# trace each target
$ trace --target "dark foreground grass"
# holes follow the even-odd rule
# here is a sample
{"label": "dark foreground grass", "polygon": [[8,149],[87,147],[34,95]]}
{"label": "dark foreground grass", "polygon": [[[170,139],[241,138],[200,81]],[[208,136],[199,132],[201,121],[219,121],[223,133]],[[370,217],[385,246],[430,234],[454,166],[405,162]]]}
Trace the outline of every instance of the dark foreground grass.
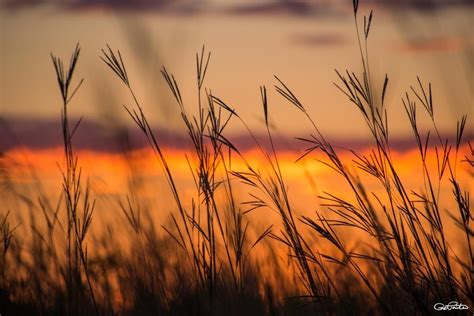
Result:
{"label": "dark foreground grass", "polygon": [[[77,46],[67,69],[60,58],[52,57],[62,100],[61,122],[64,145],[64,163],[61,167],[62,193],[58,203],[49,200],[38,182],[35,198],[16,195],[30,210],[31,241],[19,236],[9,212],[3,211],[0,221],[0,314],[5,315],[159,315],[163,314],[192,315],[307,315],[367,315],[432,314],[434,303],[456,301],[474,308],[473,254],[472,243],[474,232],[469,192],[457,179],[458,164],[473,168],[473,156],[460,157],[467,117],[462,117],[457,125],[456,138],[452,142],[440,133],[435,118],[431,85],[418,79],[401,100],[419,152],[420,173],[424,186],[415,191],[402,180],[392,153],[385,97],[389,84],[388,76],[379,86],[372,83],[367,47],[373,12],[359,20],[358,1],[354,1],[354,17],[362,69],[361,76],[349,71],[337,72],[338,81],[334,84],[360,112],[372,137],[373,147],[369,154],[364,155],[348,149],[353,155],[352,162],[343,161],[340,150],[327,140],[296,95],[282,79],[276,77],[275,90],[307,119],[315,130],[311,135],[299,138],[309,146],[299,160],[304,159],[317,151],[325,157],[320,162],[331,168],[350,193],[343,198],[336,192],[325,192],[320,198],[322,207],[311,216],[302,216],[291,202],[270,126],[271,106],[268,101],[266,87],[260,88],[267,139],[258,138],[235,109],[203,86],[211,55],[204,50],[196,55],[197,114],[190,115],[174,76],[164,67],[162,73],[176,102],[189,137],[195,159],[188,159],[196,194],[192,201],[184,201],[160,142],[160,136],[154,133],[129,77],[121,54],[107,47],[101,57],[130,93],[132,105],[123,107],[147,140],[166,179],[174,204],[165,225],[156,228],[150,208],[140,197],[138,180],[131,178],[127,199],[119,201],[115,215],[122,218],[121,234],[127,234],[128,244],[123,244],[114,236],[116,229],[109,223],[94,223],[95,202],[73,146],[73,136],[80,123],[71,124],[67,111],[82,82],[72,85],[80,51]],[[265,159],[269,170],[257,170],[226,135],[226,128],[232,120],[242,124]],[[267,227],[259,227],[250,221],[248,213],[268,209],[277,214],[278,221]],[[416,120],[422,110],[432,121],[431,132],[421,131]],[[354,249],[343,235],[355,231],[367,243]],[[442,201],[440,189],[445,181],[451,185],[451,201]],[[106,227],[100,238],[91,238],[88,233],[93,225]],[[369,191],[363,183],[369,176],[379,184],[377,191]],[[436,170],[428,168],[429,149],[434,147]],[[235,191],[243,186],[249,192],[248,199],[241,201]],[[460,233],[448,236],[447,227],[453,222]],[[244,170],[233,169],[232,160],[243,161]],[[463,244],[460,251],[454,250],[457,243]]]}

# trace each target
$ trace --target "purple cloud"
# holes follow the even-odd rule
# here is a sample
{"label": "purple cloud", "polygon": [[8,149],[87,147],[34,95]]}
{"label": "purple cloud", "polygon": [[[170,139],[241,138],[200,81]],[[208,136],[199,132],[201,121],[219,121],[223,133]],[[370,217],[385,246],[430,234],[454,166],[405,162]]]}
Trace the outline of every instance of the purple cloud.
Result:
{"label": "purple cloud", "polygon": [[[32,149],[49,149],[62,147],[62,139],[60,121],[52,119],[45,120],[10,118],[0,120],[0,153],[21,146]],[[84,120],[76,131],[73,141],[75,148],[100,152],[121,152],[133,149],[139,149],[148,147],[148,143],[137,127],[117,127],[113,129],[107,128],[93,121]],[[153,129],[159,143],[163,147],[180,150],[191,149],[192,145],[185,132],[179,133],[157,127]],[[327,137],[334,146],[342,148],[362,149],[374,144],[368,139]],[[285,136],[275,136],[274,140],[278,150],[302,152],[308,144],[295,140],[291,135]],[[226,136],[239,150],[243,151],[255,148],[254,140],[248,134],[235,134]],[[391,142],[392,148],[403,151],[411,148],[415,145],[414,140],[410,138],[393,138]],[[270,150],[266,134],[256,135],[258,140]],[[463,136],[465,140],[473,139],[472,131]],[[450,139],[455,140],[455,135],[451,135]],[[75,120],[71,120],[71,124],[75,124]]]}
{"label": "purple cloud", "polygon": [[326,33],[322,34],[297,34],[291,37],[291,42],[295,44],[309,46],[336,46],[343,45],[347,43],[347,39],[341,34],[333,33]]}

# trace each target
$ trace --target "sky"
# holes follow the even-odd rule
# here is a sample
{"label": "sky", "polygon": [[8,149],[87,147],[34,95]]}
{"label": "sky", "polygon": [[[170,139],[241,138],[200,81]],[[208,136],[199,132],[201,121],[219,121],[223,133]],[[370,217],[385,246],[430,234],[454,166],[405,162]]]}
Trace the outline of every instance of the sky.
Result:
{"label": "sky", "polygon": [[[322,196],[333,195],[355,203],[356,199],[343,176],[324,164],[328,161],[319,150],[299,160],[309,145],[294,138],[307,138],[315,131],[302,114],[275,92],[276,76],[282,79],[299,98],[321,131],[336,149],[342,162],[353,176],[358,177],[374,205],[389,203],[383,181],[358,168],[357,157],[372,157],[373,143],[360,113],[334,85],[338,79],[335,70],[362,73],[351,0],[0,0],[0,218],[9,218],[21,241],[38,232],[29,225],[42,218],[45,208],[63,210],[65,161],[60,121],[61,102],[50,54],[61,56],[66,62],[77,43],[82,47],[74,84],[84,77],[84,83],[69,105],[70,126],[82,119],[72,141],[84,190],[88,183],[95,204],[90,245],[92,253],[106,229],[121,248],[130,241],[121,208],[130,198],[150,223],[169,226],[176,205],[160,161],[123,107],[133,105],[133,101],[122,83],[100,59],[101,52],[107,45],[121,52],[132,85],[162,149],[184,208],[190,213],[206,197],[197,188],[197,171],[201,166],[186,133],[178,108],[160,72],[163,66],[175,76],[188,113],[197,113],[196,55],[204,47],[212,54],[204,86],[234,109],[270,154],[259,87],[267,86],[269,121],[283,180],[291,206],[297,217],[305,215],[315,219],[315,213],[333,215]],[[457,121],[464,115],[468,116],[463,140],[458,150],[451,146],[449,166],[445,168],[444,179],[439,179],[441,150],[435,132],[431,128],[431,146],[427,149],[426,162],[442,213],[448,238],[454,235],[452,246],[456,253],[466,253],[460,231],[448,217],[450,212],[457,209],[449,176],[451,166],[467,199],[474,186],[472,167],[467,160],[474,158],[474,35],[472,31],[473,0],[361,0],[360,16],[374,10],[368,49],[371,73],[376,92],[380,93],[385,75],[389,78],[386,100],[390,132],[390,156],[400,180],[413,204],[421,203],[419,195],[428,194],[427,177],[401,99],[417,82],[417,75],[426,83],[431,81],[438,132],[454,142]],[[266,199],[266,195],[229,172],[249,172],[247,163],[268,181],[272,178],[270,163],[258,149],[245,127],[235,119],[225,134],[245,159],[236,154],[226,157],[226,170],[220,164],[214,176],[218,208],[227,211],[225,179],[230,179],[237,207],[258,233],[273,224],[275,233],[281,222],[269,206],[248,212],[259,198]],[[366,244],[363,238],[349,229],[342,237],[350,241],[348,250]],[[418,115],[421,133],[424,137],[432,123],[421,108]],[[276,273],[276,278],[283,283],[287,280]]]}
{"label": "sky", "polygon": [[[187,110],[192,113],[197,107],[195,54],[204,48],[212,54],[204,85],[215,95],[229,104],[259,137],[264,136],[264,122],[259,86],[266,85],[269,92],[269,120],[291,197],[299,209],[310,213],[318,204],[317,195],[326,190],[343,194],[347,192],[329,170],[312,158],[295,163],[306,146],[293,137],[308,137],[312,127],[298,111],[274,91],[275,75],[282,79],[300,99],[320,130],[334,144],[367,154],[370,149],[369,133],[360,114],[334,84],[337,79],[335,70],[361,72],[361,67],[350,1],[223,1],[140,1],[82,0],[62,2],[25,0],[1,2],[0,19],[0,198],[7,202],[7,209],[15,210],[29,207],[19,196],[35,198],[39,178],[52,202],[59,198],[61,190],[62,143],[60,125],[61,101],[50,56],[51,52],[68,60],[77,42],[81,47],[76,83],[83,77],[85,82],[69,106],[72,123],[84,117],[73,141],[80,163],[105,216],[126,195],[130,178],[137,177],[145,183],[141,198],[167,212],[172,200],[158,162],[123,107],[133,102],[124,87],[100,59],[101,50],[108,45],[121,51],[133,87],[165,151],[181,192],[187,198],[195,193],[186,158],[194,159],[177,106],[160,73],[163,66],[176,76]],[[417,76],[432,84],[436,118],[443,137],[454,138],[457,120],[468,114],[465,137],[458,160],[473,152],[466,143],[474,136],[473,37],[470,18],[474,15],[474,7],[466,1],[387,1],[368,1],[359,9],[366,13],[375,10],[369,45],[371,75],[380,90],[386,73],[390,79],[386,99],[388,108],[391,144],[404,181],[415,191],[423,187],[423,178],[412,176],[420,173],[420,163],[401,98],[417,81]],[[241,123],[229,126],[230,138],[258,169],[265,171],[266,165]],[[468,190],[474,185],[467,164],[459,164],[459,178]],[[431,123],[421,110],[418,119],[424,131]],[[449,195],[452,189],[446,180],[440,188],[442,195]],[[430,149],[430,165],[434,171],[436,151]],[[242,202],[249,198],[246,187],[239,192]],[[376,193],[376,182],[364,183]],[[346,153],[342,156],[349,164],[354,157]],[[15,190],[7,188],[11,176]]]}
{"label": "sky", "polygon": [[[339,139],[365,139],[368,134],[359,113],[333,85],[337,78],[334,70],[360,72],[360,64],[351,8],[347,1],[219,1],[140,1],[80,0],[66,2],[46,1],[4,1],[0,14],[1,31],[0,118],[18,133],[26,133],[21,127],[32,121],[54,129],[59,118],[60,102],[50,58],[50,51],[66,59],[77,42],[82,48],[77,75],[86,80],[71,106],[71,115],[99,125],[106,130],[121,126],[130,127],[133,123],[121,106],[131,101],[124,88],[100,60],[100,50],[108,44],[122,52],[134,87],[153,125],[171,133],[184,134],[179,114],[160,72],[163,65],[176,76],[189,111],[196,109],[195,54],[204,45],[212,54],[205,86],[236,109],[253,129],[263,130],[263,115],[259,101],[259,85],[269,87],[270,119],[276,133],[288,138],[308,132],[310,125],[272,90],[276,74],[287,83],[301,99],[319,126],[329,135]],[[375,9],[369,48],[372,75],[377,86],[381,87],[386,72],[390,79],[387,100],[393,138],[406,138],[410,132],[400,98],[416,81],[417,74],[426,82],[432,81],[436,111],[441,129],[451,134],[455,129],[456,121],[464,114],[473,115],[472,62],[474,40],[469,21],[474,9],[467,1],[370,1],[360,8],[364,12]],[[242,126],[232,125],[229,130],[237,135],[244,132]],[[467,130],[473,132],[473,125],[468,121]],[[8,143],[0,138],[0,144]],[[429,122],[422,117],[420,122]]]}

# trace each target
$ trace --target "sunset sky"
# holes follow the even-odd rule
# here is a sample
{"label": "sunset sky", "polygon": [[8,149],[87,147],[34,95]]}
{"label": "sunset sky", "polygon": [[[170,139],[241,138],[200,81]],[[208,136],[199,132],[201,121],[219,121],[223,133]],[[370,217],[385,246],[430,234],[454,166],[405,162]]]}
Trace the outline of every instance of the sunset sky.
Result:
{"label": "sunset sky", "polygon": [[[6,1],[0,12],[1,51],[0,92],[0,116],[7,122],[39,120],[53,123],[59,119],[60,103],[49,52],[67,57],[78,41],[82,47],[77,76],[85,78],[85,83],[71,106],[71,114],[108,128],[118,125],[132,126],[121,104],[130,104],[130,99],[118,81],[99,59],[100,50],[108,44],[122,52],[132,83],[152,122],[157,128],[182,133],[183,127],[176,107],[159,72],[163,66],[175,74],[189,110],[196,109],[195,54],[204,45],[212,54],[206,85],[215,94],[230,104],[257,130],[262,128],[263,116],[259,101],[259,85],[267,85],[270,89],[276,82],[272,75],[279,75],[301,99],[324,132],[339,138],[363,139],[367,134],[358,112],[332,84],[337,79],[334,69],[360,71],[359,58],[350,1],[177,1],[141,1],[135,7],[127,2],[89,0],[64,2],[46,1]],[[405,5],[406,2],[375,1],[369,5],[375,13],[369,47],[371,68],[376,86],[381,87],[385,73],[390,77],[389,90],[386,98],[392,119],[391,130],[394,138],[406,137],[410,132],[400,98],[409,87],[416,84],[416,75],[433,84],[436,111],[441,129],[451,133],[461,115],[473,113],[472,63],[473,39],[470,22],[474,9],[468,2],[436,1],[439,7]],[[302,117],[272,92],[269,97],[271,112],[270,118],[278,133],[292,137],[309,129],[309,125],[301,122]],[[244,130],[239,126],[232,126],[232,131],[238,134]],[[473,132],[473,125],[468,121],[468,131]],[[369,4],[360,10],[368,11]]]}
{"label": "sunset sky", "polygon": [[[298,315],[370,315],[429,314],[432,308],[472,309],[474,149],[474,0],[363,0],[296,0],[0,0],[0,315],[32,314],[91,315],[172,315],[293,315],[293,308]],[[60,61],[68,68],[76,44],[81,50],[69,94]],[[212,54],[201,92],[198,54]],[[364,17],[371,21],[367,49],[358,45],[358,37],[364,38]],[[84,81],[70,102],[66,101],[83,77]],[[128,73],[115,59],[118,50]],[[344,93],[344,83],[352,97]]]}
{"label": "sunset sky", "polygon": [[[0,60],[0,150],[19,160],[18,148],[24,148],[36,166],[60,176],[56,164],[60,158],[61,135],[59,123],[60,99],[49,52],[67,58],[78,41],[82,48],[76,80],[82,77],[86,80],[70,107],[70,114],[75,120],[84,115],[84,121],[75,138],[77,148],[86,152],[89,159],[119,165],[117,153],[123,151],[123,132],[127,130],[131,148],[140,150],[147,145],[121,106],[132,102],[123,86],[99,58],[100,50],[108,44],[121,51],[133,86],[162,142],[181,162],[188,144],[179,113],[159,71],[164,66],[176,76],[187,107],[191,112],[196,109],[195,54],[204,44],[212,53],[205,86],[235,109],[258,134],[264,127],[259,92],[259,85],[268,85],[269,91],[270,120],[280,150],[286,153],[287,163],[293,163],[305,146],[292,138],[306,136],[312,131],[303,116],[273,91],[274,74],[283,79],[300,98],[325,135],[346,147],[365,149],[369,148],[368,133],[360,114],[332,84],[337,78],[333,69],[361,71],[350,1],[150,1],[144,0],[135,6],[125,2],[87,0],[60,3],[53,1],[6,1],[0,12],[1,45]],[[433,7],[405,2],[375,1],[369,4],[375,13],[369,45],[369,54],[374,81],[381,88],[385,72],[390,78],[387,99],[393,145],[404,155],[413,151],[414,143],[401,99],[405,91],[415,84],[417,75],[427,82],[432,82],[436,117],[444,136],[453,138],[457,119],[464,114],[469,115],[466,131],[467,139],[473,139],[473,94],[472,59],[474,41],[469,19],[474,12],[474,7],[465,2],[440,1]],[[241,149],[251,151],[253,146],[241,125],[233,124],[228,130]],[[89,164],[89,174],[101,174],[108,169]],[[426,115],[419,115],[420,122],[426,126],[429,122]],[[301,178],[300,171],[290,170],[295,179]],[[44,167],[34,157],[43,157]],[[367,12],[369,5],[360,8]],[[121,168],[119,174],[125,178]]]}

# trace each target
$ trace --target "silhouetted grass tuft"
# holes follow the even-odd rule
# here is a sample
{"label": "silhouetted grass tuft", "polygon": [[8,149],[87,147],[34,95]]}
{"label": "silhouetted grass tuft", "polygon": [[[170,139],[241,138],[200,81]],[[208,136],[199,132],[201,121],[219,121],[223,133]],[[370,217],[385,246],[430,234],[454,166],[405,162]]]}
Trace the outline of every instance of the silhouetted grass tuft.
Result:
{"label": "silhouetted grass tuft", "polygon": [[[434,303],[457,301],[472,307],[474,303],[473,215],[469,188],[463,186],[457,175],[458,165],[466,166],[473,177],[474,151],[469,140],[470,155],[460,157],[468,116],[462,116],[457,125],[454,142],[443,135],[437,125],[432,86],[418,77],[401,99],[416,147],[422,187],[414,190],[401,175],[391,141],[385,96],[389,88],[388,74],[381,84],[374,84],[369,66],[368,43],[374,13],[363,17],[363,30],[359,26],[359,1],[353,0],[353,11],[362,71],[360,75],[348,70],[336,71],[337,80],[334,84],[360,113],[370,133],[373,146],[365,153],[333,147],[289,84],[276,76],[275,91],[306,118],[314,130],[309,136],[296,138],[309,146],[295,163],[314,155],[317,162],[331,169],[341,188],[324,192],[319,196],[320,204],[312,215],[304,214],[292,202],[270,124],[273,114],[266,86],[259,87],[266,133],[264,138],[257,137],[236,109],[205,87],[211,55],[204,47],[196,56],[197,97],[191,105],[183,99],[178,81],[164,66],[161,73],[175,101],[191,145],[186,157],[194,185],[193,195],[185,194],[180,187],[158,134],[152,129],[145,110],[136,94],[122,54],[107,45],[100,58],[130,93],[132,105],[123,107],[149,144],[162,171],[174,204],[168,205],[156,189],[154,197],[169,214],[158,213],[141,194],[143,186],[128,152],[124,153],[131,173],[125,199],[117,199],[116,210],[110,210],[109,220],[101,220],[102,231],[96,235],[91,233],[93,217],[97,220],[94,192],[83,174],[73,144],[73,137],[82,120],[71,126],[67,109],[84,80],[71,88],[81,51],[77,44],[67,68],[60,58],[51,55],[62,101],[61,116],[64,156],[60,168],[62,185],[57,203],[51,200],[34,174],[35,192],[28,195],[12,189],[14,197],[27,208],[28,217],[23,224],[29,233],[21,236],[15,219],[7,209],[0,216],[0,314],[11,315],[162,315],[223,315],[363,315],[432,314]],[[242,124],[263,158],[267,168],[258,169],[226,132],[231,121]],[[252,213],[275,214],[271,224],[261,227],[252,221]],[[419,126],[419,116],[426,114],[433,124],[427,132]],[[448,234],[448,227],[455,225],[458,234]],[[352,235],[364,241],[354,247]],[[450,187],[450,194],[443,194],[443,185]],[[378,184],[376,189],[366,186],[369,182]],[[342,151],[352,154],[348,162]],[[435,161],[435,168],[430,168],[429,161]],[[198,110],[191,116],[190,106]]]}

